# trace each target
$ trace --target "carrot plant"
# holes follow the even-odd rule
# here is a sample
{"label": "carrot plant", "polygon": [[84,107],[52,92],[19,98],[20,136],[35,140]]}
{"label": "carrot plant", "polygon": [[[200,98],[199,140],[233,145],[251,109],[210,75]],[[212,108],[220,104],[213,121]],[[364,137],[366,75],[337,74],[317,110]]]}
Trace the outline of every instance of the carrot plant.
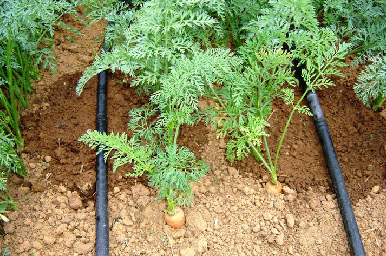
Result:
{"label": "carrot plant", "polygon": [[[341,61],[344,57],[350,45],[344,43],[337,45],[338,39],[332,30],[319,28],[311,2],[307,0],[283,0],[281,1],[270,1],[270,7],[262,10],[262,15],[251,21],[244,29],[248,31],[246,42],[238,51],[244,60],[244,70],[231,76],[225,86],[213,94],[223,108],[218,118],[222,118],[217,132],[219,137],[231,136],[227,146],[227,159],[231,161],[243,159],[252,151],[256,159],[264,165],[271,175],[271,183],[274,185],[278,184],[277,178],[278,160],[286,133],[295,112],[311,114],[307,107],[300,104],[308,92],[334,85],[328,76],[335,75],[341,75],[337,67],[345,66]],[[267,138],[269,134],[267,130],[269,119],[272,114],[272,104],[275,99],[281,99],[292,108],[275,151],[269,146]],[[298,84],[292,69],[294,60],[304,67],[301,74],[307,86],[300,98],[295,100],[294,93],[292,87]],[[291,53],[285,49],[297,47]]]}
{"label": "carrot plant", "polygon": [[0,215],[9,211],[10,210],[17,210],[17,205],[13,200],[7,189],[7,179],[10,172],[12,172],[21,176],[25,176],[25,170],[24,165],[17,152],[15,149],[16,143],[17,138],[13,135],[10,124],[10,118],[0,111]]}
{"label": "carrot plant", "polygon": [[[201,50],[194,51],[191,57],[183,56],[170,67],[170,73],[161,75],[159,89],[150,95],[150,102],[141,107],[131,111],[129,126],[133,133],[129,141],[126,136],[119,139],[115,134],[105,135],[91,130],[79,139],[94,148],[99,145],[101,149],[106,150],[105,159],[113,149],[115,152],[112,156],[115,162],[114,166],[132,162],[134,171],[140,175],[145,174],[149,177],[149,184],[158,190],[158,197],[167,201],[166,213],[173,216],[177,206],[189,206],[192,202],[192,190],[189,183],[197,180],[205,174],[209,169],[208,165],[202,160],[196,160],[196,156],[185,147],[177,145],[181,125],[193,125],[201,119],[202,115],[198,110],[198,101],[200,97],[210,92],[214,83],[221,84],[226,76],[241,63],[239,58],[232,56],[228,49],[209,49],[205,51]],[[146,157],[140,161],[138,156],[144,156],[147,151]],[[141,172],[136,171],[141,165],[147,168],[141,168]]]}
{"label": "carrot plant", "polygon": [[[0,19],[2,26],[0,29],[0,40],[2,43],[7,39],[10,31],[11,36],[20,46],[22,50],[29,56],[33,56],[34,64],[39,65],[43,68],[49,67],[51,70],[55,70],[54,53],[53,48],[54,44],[53,37],[55,27],[57,26],[69,29],[74,32],[79,33],[59,20],[64,14],[68,13],[77,16],[75,9],[79,1],[51,0],[30,1],[28,0],[4,0],[0,2]],[[0,44],[2,49],[0,52],[4,51],[3,44]],[[3,63],[0,59],[2,65]]]}
{"label": "carrot plant", "polygon": [[[208,171],[209,167],[204,161],[198,160],[189,149],[178,145],[178,139],[182,125],[194,125],[203,117],[198,108],[198,99],[212,90],[214,84],[222,84],[227,73],[231,73],[241,62],[239,58],[233,57],[229,50],[211,48],[212,46],[223,44],[225,34],[223,25],[227,4],[224,0],[204,1],[193,1],[162,0],[164,1],[146,1],[139,8],[120,12],[113,11],[105,17],[115,24],[106,32],[106,42],[111,48],[111,52],[103,52],[82,76],[77,87],[77,94],[81,93],[83,87],[89,78],[105,69],[119,70],[135,78],[131,84],[149,96],[149,103],[131,111],[129,127],[133,135],[125,144],[124,148],[130,147],[126,144],[133,140],[138,143],[130,148],[140,150],[145,146],[149,153],[147,160],[149,163],[145,172],[149,179],[149,184],[158,190],[158,197],[166,200],[168,204],[166,212],[171,215],[175,213],[177,206],[189,206],[192,201],[190,182],[198,179]],[[105,135],[90,131],[79,139],[92,146],[100,145],[108,151],[115,150],[120,152],[112,154],[112,158],[120,164],[124,162],[129,163],[132,159],[134,167],[140,164],[137,159],[132,158],[118,146],[112,145],[113,134]],[[111,137],[111,141],[100,140],[102,137],[107,139]],[[116,154],[120,155],[119,159],[115,158]]]}
{"label": "carrot plant", "polygon": [[374,110],[377,110],[383,103],[386,98],[386,56],[378,56],[372,58],[372,64],[368,65],[365,69],[360,75],[357,82],[354,87],[354,91],[355,91],[359,99],[368,107],[372,106]]}
{"label": "carrot plant", "polygon": [[256,17],[261,14],[262,9],[268,6],[268,0],[227,0],[226,3],[225,17],[223,21],[222,21],[225,33],[231,38],[233,46],[236,48],[240,47],[243,43],[243,37],[245,36],[245,32],[242,28],[248,24],[252,20]]}
{"label": "carrot plant", "polygon": [[[209,169],[208,165],[201,161],[196,162],[194,154],[184,147],[178,147],[178,137],[181,125],[193,125],[200,120],[202,115],[198,112],[198,98],[208,93],[215,83],[221,84],[226,74],[230,73],[240,62],[239,58],[232,57],[228,50],[220,49],[209,49],[204,52],[198,50],[193,53],[191,58],[185,57],[184,56],[177,60],[169,73],[164,75],[160,80],[161,84],[159,90],[153,93],[150,97],[151,103],[158,111],[157,121],[154,124],[154,131],[156,131],[158,140],[155,144],[156,152],[154,159],[156,168],[148,174],[150,180],[149,183],[159,190],[159,197],[167,200],[168,204],[167,213],[174,214],[175,205],[184,206],[190,205],[192,196],[189,182],[197,180],[206,173]],[[134,131],[135,136],[139,132],[148,131],[148,127],[141,127],[137,124],[149,123],[144,120],[138,123],[138,119],[134,119],[130,126]],[[154,145],[154,142],[149,141],[149,143]]]}
{"label": "carrot plant", "polygon": [[114,21],[115,25],[108,29],[106,39],[107,45],[111,46],[111,51],[102,53],[95,61],[92,66],[88,67],[79,81],[76,92],[80,94],[86,82],[93,76],[106,69],[119,70],[133,77],[132,86],[136,86],[148,94],[159,89],[161,76],[168,73],[170,68],[180,57],[211,43],[210,39],[221,36],[221,28],[217,17],[221,18],[224,14],[225,4],[224,0],[208,1],[187,1],[164,0],[160,1],[147,1],[137,10],[127,10],[119,13],[113,12],[105,17],[110,21]]}
{"label": "carrot plant", "polygon": [[355,54],[355,58],[353,64],[363,63],[367,64],[366,70],[361,73],[354,88],[358,98],[368,107],[372,106],[376,111],[382,104],[386,96],[384,83],[382,80],[384,76],[385,68],[385,58],[386,32],[386,25],[385,21],[386,13],[386,5],[385,1],[369,0],[355,0],[351,1],[345,0],[339,0],[337,1],[318,1],[321,14],[323,14],[323,23],[336,30],[341,38],[350,42],[352,46],[348,54]]}
{"label": "carrot plant", "polygon": [[[149,103],[131,111],[129,125],[132,135],[130,139],[112,134],[108,135],[90,131],[79,139],[94,148],[98,145],[106,151],[105,159],[113,151],[114,166],[132,162],[135,175],[148,175],[150,185],[158,189],[158,196],[168,202],[167,213],[174,214],[177,205],[183,206],[190,205],[192,196],[189,182],[196,180],[208,171],[208,165],[195,157],[187,148],[177,145],[181,125],[194,125],[205,116],[218,126],[218,137],[230,137],[227,147],[227,158],[231,161],[244,158],[252,151],[256,159],[264,164],[271,175],[271,183],[277,185],[278,158],[288,128],[295,112],[310,114],[308,108],[300,104],[307,92],[334,85],[329,76],[340,75],[338,68],[344,65],[341,61],[350,45],[344,43],[337,44],[338,39],[331,29],[319,27],[311,0],[284,0],[260,1],[258,7],[250,1],[187,1],[165,0],[145,2],[138,10],[127,11],[119,15],[113,11],[107,18],[116,23],[107,34],[107,43],[112,47],[111,52],[103,52],[86,71],[78,83],[77,94],[81,92],[87,80],[104,69],[120,70],[134,78],[132,84],[149,95]],[[272,114],[273,100],[281,99],[292,108],[275,152],[267,142],[269,118]],[[299,66],[304,66],[302,76],[308,86],[300,98],[295,100],[293,89],[298,83],[293,70],[295,60]],[[199,110],[198,101],[201,96],[210,97],[217,101],[218,107]],[[224,35],[232,35],[236,54],[224,49],[210,47],[224,45]]]}
{"label": "carrot plant", "polygon": [[327,0],[319,0],[320,11],[323,16],[323,23],[328,26],[337,31],[340,38],[351,41],[351,50],[348,54],[357,53],[357,62],[365,62],[370,58],[376,56],[384,51],[384,47],[386,44],[386,24],[384,21],[386,14],[386,3],[382,0],[339,0],[335,1]]}
{"label": "carrot plant", "polygon": [[44,68],[49,67],[53,70],[54,66],[53,58],[54,58],[52,47],[54,43],[53,38],[54,26],[68,27],[58,19],[66,13],[77,14],[74,10],[77,0],[72,3],[64,0],[58,1],[50,0],[34,1],[20,0],[2,0],[0,4],[0,43],[0,152],[0,214],[12,209],[16,210],[16,204],[12,199],[9,194],[6,187],[6,180],[9,173],[13,172],[21,176],[26,174],[23,160],[21,158],[21,150],[23,149],[24,143],[19,126],[20,120],[20,113],[22,109],[28,107],[28,94],[32,93],[31,79],[38,79],[38,67]]}

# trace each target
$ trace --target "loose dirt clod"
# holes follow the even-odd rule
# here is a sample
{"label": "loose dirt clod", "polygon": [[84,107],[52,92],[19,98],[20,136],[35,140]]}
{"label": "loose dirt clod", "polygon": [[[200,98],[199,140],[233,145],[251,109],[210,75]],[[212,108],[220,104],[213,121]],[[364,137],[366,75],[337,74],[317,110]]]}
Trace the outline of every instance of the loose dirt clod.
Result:
{"label": "loose dirt clod", "polygon": [[286,220],[288,227],[292,227],[290,228],[294,227],[295,219],[294,221],[294,216],[291,214],[286,214]]}
{"label": "loose dirt clod", "polygon": [[81,208],[82,206],[82,202],[80,196],[76,193],[73,194],[68,197],[69,208],[70,207],[72,209],[77,210]]}

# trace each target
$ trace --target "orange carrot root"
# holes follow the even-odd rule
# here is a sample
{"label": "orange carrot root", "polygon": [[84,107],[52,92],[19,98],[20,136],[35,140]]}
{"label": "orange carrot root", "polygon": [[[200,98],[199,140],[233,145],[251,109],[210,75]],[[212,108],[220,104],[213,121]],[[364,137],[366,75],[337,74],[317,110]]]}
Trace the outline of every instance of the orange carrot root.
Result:
{"label": "orange carrot root", "polygon": [[282,184],[281,186],[280,182],[276,182],[278,183],[275,185],[270,182],[267,182],[265,187],[268,192],[275,194],[280,194],[282,190]]}
{"label": "orange carrot root", "polygon": [[165,219],[168,225],[176,229],[183,227],[185,223],[185,215],[183,211],[180,207],[176,207],[174,215],[170,215],[166,213],[165,214]]}

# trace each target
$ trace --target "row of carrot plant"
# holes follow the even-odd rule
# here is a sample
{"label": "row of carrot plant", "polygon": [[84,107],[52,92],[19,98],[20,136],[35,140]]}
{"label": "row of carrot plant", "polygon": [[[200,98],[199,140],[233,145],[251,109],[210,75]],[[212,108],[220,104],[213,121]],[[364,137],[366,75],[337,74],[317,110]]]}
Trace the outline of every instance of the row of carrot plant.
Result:
{"label": "row of carrot plant", "polygon": [[[312,115],[302,101],[308,91],[334,86],[331,76],[341,76],[340,68],[346,66],[343,61],[347,55],[356,53],[358,62],[367,62],[371,56],[377,60],[384,49],[377,44],[380,38],[369,38],[363,35],[361,29],[353,30],[351,26],[359,26],[356,19],[347,14],[346,8],[351,7],[351,14],[363,11],[363,5],[369,5],[376,14],[385,13],[385,5],[377,1],[324,1],[298,0],[197,0],[191,1],[163,0],[159,1],[136,1],[126,8],[121,4],[115,9],[115,1],[110,2],[108,14],[99,16],[94,12],[94,19],[105,18],[114,23],[106,29],[106,42],[112,49],[96,57],[95,61],[84,73],[77,86],[77,94],[81,93],[87,81],[102,70],[119,70],[133,79],[130,85],[137,88],[137,92],[150,98],[148,103],[131,111],[129,125],[132,135],[110,133],[104,134],[90,130],[79,139],[93,148],[99,147],[98,153],[104,150],[106,159],[110,156],[114,161],[114,168],[130,163],[133,167],[128,176],[147,176],[150,184],[158,191],[158,197],[167,201],[166,213],[169,217],[180,211],[176,206],[189,206],[192,202],[192,189],[189,183],[202,177],[210,169],[204,160],[200,160],[186,147],[179,145],[179,134],[181,125],[195,125],[203,119],[217,130],[218,137],[227,138],[226,155],[229,161],[240,160],[252,153],[259,164],[263,164],[271,176],[268,187],[280,192],[280,185],[277,179],[278,160],[288,127],[295,112]],[[272,114],[272,105],[275,100],[282,100],[291,110],[278,145],[275,149],[267,142],[269,121]],[[300,98],[295,100],[294,88],[299,83],[294,74],[294,65],[304,65],[302,76],[308,86]],[[386,93],[381,90],[374,93],[358,93],[371,104],[379,96],[384,97]],[[363,73],[356,88],[369,91],[368,84],[376,80],[366,80],[367,73]],[[373,31],[370,25],[368,33],[384,33],[375,36],[381,37],[385,35],[384,23],[379,18],[375,24],[382,27],[381,31]],[[214,101],[216,106],[199,109],[198,102],[204,99]],[[363,19],[368,19],[368,14],[361,14]]]}
{"label": "row of carrot plant", "polygon": [[[20,130],[20,111],[28,106],[28,94],[32,92],[30,79],[39,79],[39,69],[55,69],[53,36],[55,28],[59,26],[75,31],[61,21],[63,14],[71,14],[81,20],[75,8],[84,4],[88,18],[94,21],[104,18],[115,23],[106,30],[106,41],[111,51],[102,53],[84,73],[78,84],[77,93],[81,93],[86,82],[100,71],[108,69],[121,71],[134,79],[131,85],[136,87],[139,94],[149,97],[149,103],[131,111],[129,127],[133,135],[129,137],[125,134],[101,134],[90,130],[80,139],[91,146],[106,150],[106,160],[110,155],[114,160],[114,170],[119,166],[130,163],[134,166],[130,176],[146,175],[149,179],[149,184],[159,190],[159,197],[168,200],[167,214],[173,215],[177,206],[189,206],[192,201],[191,181],[197,180],[210,169],[204,160],[199,160],[189,149],[177,144],[181,125],[194,125],[203,119],[217,130],[218,137],[228,137],[227,152],[228,160],[242,159],[252,152],[257,162],[262,163],[271,175],[271,183],[277,186],[278,159],[288,126],[295,112],[310,114],[308,108],[302,104],[303,96],[295,101],[293,87],[299,84],[294,75],[294,60],[305,67],[303,75],[309,90],[332,86],[331,75],[340,75],[340,67],[344,66],[342,60],[349,54],[356,54],[355,63],[363,63],[367,65],[354,88],[359,98],[367,105],[377,109],[381,106],[386,94],[385,78],[386,62],[384,47],[386,41],[385,0],[181,0],[135,1],[65,0],[2,0],[0,4],[0,149],[0,214],[17,208],[6,187],[8,174],[12,172],[22,176],[26,174],[21,154],[24,143]],[[280,98],[292,109],[278,146],[274,148],[267,143],[269,120],[272,113],[272,103]],[[204,99],[215,101],[217,106],[202,109],[198,108],[198,101]]]}
{"label": "row of carrot plant", "polygon": [[68,27],[59,20],[66,13],[76,14],[75,8],[80,2],[71,2],[64,0],[41,0],[37,1],[19,0],[2,0],[0,4],[0,115],[0,215],[3,220],[7,220],[3,213],[17,209],[17,205],[9,193],[7,187],[7,177],[12,172],[23,177],[27,174],[21,154],[24,146],[21,130],[20,114],[22,110],[28,107],[28,95],[32,93],[31,81],[39,79],[39,69],[50,68],[53,72],[55,68],[53,45],[54,46],[53,34],[56,26]]}

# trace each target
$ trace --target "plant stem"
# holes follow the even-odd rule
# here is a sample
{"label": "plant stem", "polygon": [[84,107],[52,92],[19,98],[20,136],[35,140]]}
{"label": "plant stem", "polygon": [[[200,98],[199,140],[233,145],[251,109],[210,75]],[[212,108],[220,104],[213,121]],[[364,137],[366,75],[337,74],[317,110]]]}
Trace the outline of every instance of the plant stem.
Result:
{"label": "plant stem", "polygon": [[174,140],[174,144],[177,144],[177,140],[179,132],[180,124],[178,124],[175,131]]}
{"label": "plant stem", "polygon": [[[258,88],[257,92],[258,96],[256,102],[257,100],[257,109],[261,110],[262,108],[262,97],[261,92]],[[271,152],[267,151],[268,153],[268,158],[272,169],[272,161],[270,157],[270,153]],[[263,115],[261,111],[259,111],[260,118],[263,119],[262,117]],[[261,162],[261,161],[258,157],[257,159],[255,154],[255,158],[257,162]],[[259,152],[261,151],[260,147],[258,147]],[[251,63],[253,63],[252,61]],[[267,149],[267,146],[266,147]]]}
{"label": "plant stem", "polygon": [[221,99],[215,91],[211,85],[210,88],[212,92],[213,93],[215,98],[217,99],[221,106],[225,111],[226,107],[222,100]]}
{"label": "plant stem", "polygon": [[[168,47],[168,32],[169,30],[167,29],[168,21],[167,16],[168,12],[166,11],[168,7],[166,1],[164,2],[166,6],[163,7],[165,12],[163,19],[164,19],[164,32],[165,30],[164,39],[164,48],[167,49]],[[166,74],[167,76],[169,69],[169,64],[167,59],[165,57],[164,62],[164,74]],[[161,0],[160,2],[162,2]]]}
{"label": "plant stem", "polygon": [[268,170],[271,174],[271,169],[269,165],[267,163],[263,157],[253,144],[249,141],[248,140],[248,144],[251,148],[255,157],[257,156]]}
{"label": "plant stem", "polygon": [[[276,155],[275,158],[273,172],[277,183],[277,177],[276,173],[277,169],[277,164],[280,151],[281,147],[282,144],[288,128],[289,126],[294,113],[300,104],[300,103],[304,98],[308,92],[308,91],[312,90],[308,86],[307,88],[301,97],[298,101],[296,105],[294,106],[286,123],[284,130],[280,139],[279,144],[276,151]],[[277,184],[273,182],[272,182],[275,186]]]}
{"label": "plant stem", "polygon": [[175,210],[176,206],[176,202],[175,202],[173,197],[170,192],[170,189],[167,189],[168,193],[167,200],[167,208],[166,210],[167,214],[171,215],[171,216],[175,214],[176,212]]}
{"label": "plant stem", "polygon": [[[3,201],[0,203],[3,204],[3,203],[7,204],[7,206],[11,208],[15,211],[19,210],[18,209],[17,204],[12,198],[9,192],[7,191],[9,190],[5,190],[4,192],[6,195],[6,196],[1,193],[0,192],[0,197]],[[1,210],[0,213],[2,213]],[[5,210],[4,212],[6,212]]]}
{"label": "plant stem", "polygon": [[[255,152],[256,151],[252,150],[254,157],[257,162],[261,162],[260,158],[259,157]],[[256,149],[258,152],[261,152],[260,146],[258,145],[257,144]]]}
{"label": "plant stem", "polygon": [[345,57],[350,55],[353,54],[360,52],[366,49],[363,47],[359,47],[355,49],[354,49],[346,54]]}
{"label": "plant stem", "polygon": [[265,147],[267,154],[268,159],[272,170],[273,168],[274,170],[274,166],[273,165],[271,156],[270,151],[266,137],[267,136],[263,136],[263,139]]}
{"label": "plant stem", "polygon": [[13,77],[13,73],[10,60],[12,52],[12,42],[9,34],[7,49],[6,63],[7,69],[8,81],[9,102],[10,106],[10,113],[8,113],[12,118],[12,123],[11,121],[12,129],[13,127],[17,140],[18,148],[20,151],[22,147],[23,149],[23,140],[20,132],[19,125],[19,115],[16,106],[16,101],[14,91]]}
{"label": "plant stem", "polygon": [[373,106],[373,110],[376,111],[377,111],[380,106],[382,105],[386,98],[386,95],[384,95],[380,94],[376,99]]}

